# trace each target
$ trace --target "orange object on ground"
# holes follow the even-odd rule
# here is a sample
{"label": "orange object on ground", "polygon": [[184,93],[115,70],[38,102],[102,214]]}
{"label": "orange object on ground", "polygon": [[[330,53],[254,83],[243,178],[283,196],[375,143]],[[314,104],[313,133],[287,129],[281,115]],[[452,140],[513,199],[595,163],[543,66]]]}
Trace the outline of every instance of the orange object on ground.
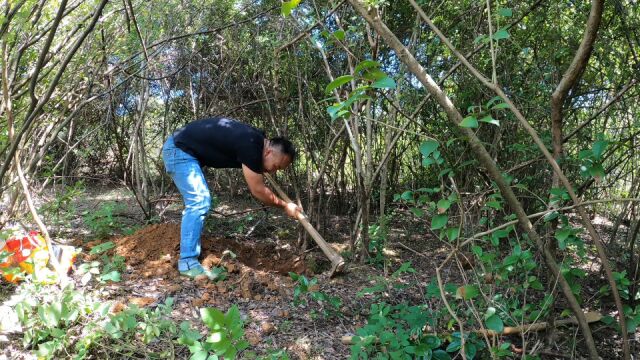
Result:
{"label": "orange object on ground", "polygon": [[[14,236],[8,239],[0,249],[0,254],[4,254],[4,260],[0,265],[0,272],[8,282],[16,283],[23,279],[25,274],[33,274],[36,281],[43,282],[51,282],[51,277],[52,273],[46,266],[49,260],[49,253],[47,248],[45,239],[36,231],[31,231],[27,236]],[[63,269],[69,270],[74,262],[77,252],[74,248],[67,246],[60,246],[54,245],[53,249],[55,254]],[[18,268],[23,271],[17,271]]]}

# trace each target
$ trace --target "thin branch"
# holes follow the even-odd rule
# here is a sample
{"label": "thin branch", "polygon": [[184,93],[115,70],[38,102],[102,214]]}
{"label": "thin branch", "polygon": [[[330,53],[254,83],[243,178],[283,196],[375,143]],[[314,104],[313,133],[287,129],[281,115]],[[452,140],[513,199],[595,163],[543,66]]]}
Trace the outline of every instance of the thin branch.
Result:
{"label": "thin branch", "polygon": [[275,52],[277,54],[283,50],[293,45],[306,36],[310,31],[319,26],[323,23],[339,9],[347,0],[342,0],[322,18],[315,22],[315,23],[308,27],[291,40],[285,44],[276,49]]}

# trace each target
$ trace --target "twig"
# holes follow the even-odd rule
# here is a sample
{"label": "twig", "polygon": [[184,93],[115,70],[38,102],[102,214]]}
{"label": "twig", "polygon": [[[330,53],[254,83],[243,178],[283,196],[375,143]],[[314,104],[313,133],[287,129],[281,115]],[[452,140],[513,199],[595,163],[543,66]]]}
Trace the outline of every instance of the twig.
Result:
{"label": "twig", "polygon": [[308,27],[300,33],[290,41],[276,49],[275,52],[277,54],[283,50],[294,44],[307,35],[307,33],[323,23],[328,18],[336,12],[347,0],[341,0],[327,15],[317,21],[312,25]]}

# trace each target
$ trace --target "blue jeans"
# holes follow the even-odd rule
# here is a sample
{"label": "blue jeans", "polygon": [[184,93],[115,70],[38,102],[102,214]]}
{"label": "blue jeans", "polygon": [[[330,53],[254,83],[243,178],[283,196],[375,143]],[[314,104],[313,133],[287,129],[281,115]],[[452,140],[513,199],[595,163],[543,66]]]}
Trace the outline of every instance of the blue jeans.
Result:
{"label": "blue jeans", "polygon": [[201,250],[201,234],[205,217],[211,206],[212,200],[203,172],[197,159],[184,151],[176,147],[172,136],[169,136],[163,147],[162,154],[166,171],[172,178],[183,198],[185,207],[182,213],[180,248],[180,257],[178,264],[179,271],[184,271],[201,266],[198,261]]}

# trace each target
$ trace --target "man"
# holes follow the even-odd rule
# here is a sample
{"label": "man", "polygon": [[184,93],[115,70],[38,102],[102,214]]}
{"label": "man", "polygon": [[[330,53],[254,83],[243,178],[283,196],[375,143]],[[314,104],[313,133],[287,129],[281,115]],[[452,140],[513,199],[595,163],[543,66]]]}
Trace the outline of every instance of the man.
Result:
{"label": "man", "polygon": [[295,203],[287,203],[274,194],[264,183],[263,173],[273,173],[286,168],[295,160],[296,152],[291,142],[281,137],[266,139],[264,132],[246,124],[224,117],[214,117],[195,121],[178,130],[165,141],[162,154],[166,170],[173,180],[183,197],[185,208],[182,215],[180,247],[180,258],[178,262],[178,270],[182,275],[193,277],[204,274],[212,278],[212,274],[203,268],[198,259],[201,251],[200,238],[205,217],[211,206],[211,196],[201,166],[217,168],[242,168],[243,175],[252,194],[264,204],[283,208],[289,216],[296,218],[302,210]]}

